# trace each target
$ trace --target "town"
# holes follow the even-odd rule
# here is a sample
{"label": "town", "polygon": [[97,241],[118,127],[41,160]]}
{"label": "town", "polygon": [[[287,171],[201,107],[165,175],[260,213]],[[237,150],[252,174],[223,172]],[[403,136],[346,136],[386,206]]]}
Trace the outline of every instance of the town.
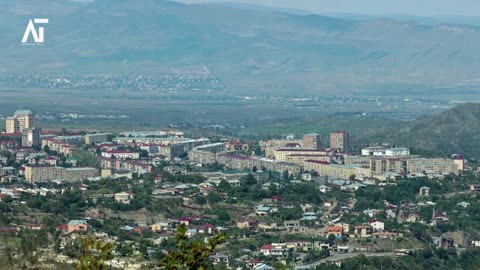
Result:
{"label": "town", "polygon": [[40,265],[44,268],[62,265],[72,265],[78,261],[82,236],[93,235],[100,241],[113,244],[112,257],[105,262],[114,269],[153,269],[174,245],[178,228],[183,227],[188,238],[202,241],[219,234],[225,234],[228,239],[208,255],[212,269],[336,269],[350,258],[408,258],[418,263],[425,263],[468,253],[472,247],[480,247],[480,209],[476,204],[480,184],[479,171],[476,162],[456,153],[443,157],[417,153],[406,146],[388,144],[352,145],[348,131],[335,131],[325,135],[316,133],[255,141],[226,136],[204,137],[173,129],[127,130],[120,132],[69,130],[59,126],[55,129],[41,128],[33,110],[18,110],[5,119],[5,132],[0,134],[0,208],[1,212],[0,232],[5,240],[2,249],[4,254],[17,249],[24,252],[10,261],[13,269],[19,259],[23,265]]}

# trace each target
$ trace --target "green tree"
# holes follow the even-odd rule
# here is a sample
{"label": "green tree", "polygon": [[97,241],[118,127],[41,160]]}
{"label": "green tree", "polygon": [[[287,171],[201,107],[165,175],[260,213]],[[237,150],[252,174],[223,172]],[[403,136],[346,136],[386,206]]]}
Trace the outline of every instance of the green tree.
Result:
{"label": "green tree", "polygon": [[169,270],[183,269],[194,270],[206,270],[209,266],[208,259],[209,253],[213,252],[217,246],[226,240],[226,236],[223,234],[216,235],[209,239],[207,244],[205,244],[201,241],[190,240],[186,235],[186,226],[183,224],[178,227],[176,235],[176,248],[168,253],[160,262],[160,266],[164,267]]}

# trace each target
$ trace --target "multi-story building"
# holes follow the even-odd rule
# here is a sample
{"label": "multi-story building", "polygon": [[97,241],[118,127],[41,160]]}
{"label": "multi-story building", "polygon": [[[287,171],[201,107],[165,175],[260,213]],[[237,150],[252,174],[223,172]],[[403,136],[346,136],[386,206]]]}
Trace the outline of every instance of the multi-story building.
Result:
{"label": "multi-story building", "polygon": [[268,158],[274,158],[275,156],[275,151],[281,148],[287,147],[289,148],[293,148],[298,147],[298,148],[302,147],[303,140],[297,140],[291,139],[293,140],[277,140],[261,141],[259,142],[261,150],[265,152],[265,156]]}
{"label": "multi-story building", "polygon": [[102,157],[121,159],[139,159],[140,157],[140,153],[132,151],[126,150],[113,150],[109,151],[102,152]]}
{"label": "multi-story building", "polygon": [[403,172],[403,163],[400,159],[394,158],[374,158],[370,160],[370,166],[372,173],[373,176],[380,175],[391,172],[399,174]]}
{"label": "multi-story building", "polygon": [[371,177],[371,171],[369,166],[356,165],[348,165],[330,164],[326,162],[320,161],[310,160],[305,161],[303,166],[305,171],[313,171],[317,172],[320,176],[327,176],[332,178],[349,179],[353,175],[360,177]]}
{"label": "multi-story building", "polygon": [[291,163],[303,166],[304,162],[304,161],[309,160],[324,161],[322,162],[332,163],[332,156],[330,155],[321,155],[303,154],[292,154],[285,157],[285,162]]}
{"label": "multi-story building", "polygon": [[305,134],[303,137],[303,142],[302,147],[304,148],[317,149],[321,149],[321,141],[322,139],[321,134],[311,133],[313,134]]}
{"label": "multi-story building", "polygon": [[234,140],[233,141],[227,142],[225,143],[225,147],[226,147],[228,151],[249,151],[250,147],[250,144],[246,143],[242,143],[238,141]]}
{"label": "multi-story building", "polygon": [[13,117],[8,117],[6,120],[6,133],[11,133],[20,132],[30,128],[34,128],[35,115],[32,111],[28,110],[17,110],[14,115]]}
{"label": "multi-story building", "polygon": [[275,159],[279,161],[287,161],[287,157],[293,155],[300,155],[321,156],[327,156],[332,154],[332,152],[327,150],[317,149],[296,148],[282,148],[275,150],[274,155]]}
{"label": "multi-story building", "polygon": [[452,159],[442,158],[416,158],[414,159],[407,160],[407,171],[411,174],[421,173],[434,174],[451,174],[449,173],[458,174],[459,172],[459,164]]}
{"label": "multi-story building", "polygon": [[211,164],[216,162],[216,155],[218,153],[225,152],[226,147],[224,143],[215,143],[213,144],[209,144],[196,147],[192,150],[188,152],[188,154],[189,160],[203,164]]}
{"label": "multi-story building", "polygon": [[60,142],[75,145],[80,145],[84,143],[84,136],[80,135],[72,135],[68,136],[58,136],[54,137],[55,140]]}
{"label": "multi-story building", "polygon": [[95,168],[86,167],[76,168],[68,168],[52,166],[44,165],[27,165],[24,172],[25,180],[29,182],[46,181],[60,179],[70,181],[76,181],[98,176],[99,174],[99,170]]}
{"label": "multi-story building", "polygon": [[349,133],[345,131],[335,131],[330,134],[330,148],[332,148],[340,151],[341,152],[348,152],[349,142]]}
{"label": "multi-story building", "polygon": [[40,141],[40,137],[41,129],[37,128],[29,128],[22,133],[22,146],[26,147],[39,146],[41,142]]}
{"label": "multi-story building", "polygon": [[378,147],[366,147],[361,149],[362,156],[406,156],[410,155],[410,149],[404,147],[388,148],[380,146]]}
{"label": "multi-story building", "polygon": [[108,133],[98,133],[96,134],[87,134],[84,136],[84,140],[85,144],[90,145],[96,143],[100,143],[109,141],[108,140],[108,136],[112,134]]}

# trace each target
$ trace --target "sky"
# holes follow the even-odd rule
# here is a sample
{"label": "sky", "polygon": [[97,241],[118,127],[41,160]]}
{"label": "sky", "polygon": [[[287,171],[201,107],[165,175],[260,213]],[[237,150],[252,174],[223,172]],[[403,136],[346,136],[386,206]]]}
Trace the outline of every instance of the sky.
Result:
{"label": "sky", "polygon": [[190,3],[213,2],[229,2],[242,3],[302,9],[317,13],[348,13],[372,15],[387,14],[404,14],[420,16],[438,16],[445,15],[468,16],[480,16],[480,0],[178,0],[181,2]]}

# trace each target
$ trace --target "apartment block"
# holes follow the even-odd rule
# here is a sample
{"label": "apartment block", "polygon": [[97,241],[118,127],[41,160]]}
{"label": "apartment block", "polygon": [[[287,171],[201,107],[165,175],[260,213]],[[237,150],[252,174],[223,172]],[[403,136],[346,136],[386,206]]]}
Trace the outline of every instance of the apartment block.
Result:
{"label": "apartment block", "polygon": [[287,162],[287,157],[293,155],[301,155],[322,156],[327,156],[332,154],[332,152],[327,150],[310,149],[300,148],[283,148],[275,150],[274,155],[275,160]]}
{"label": "apartment block", "polygon": [[349,133],[345,131],[335,131],[330,134],[330,148],[338,150],[341,152],[348,152],[349,146]]}
{"label": "apartment block", "polygon": [[451,174],[449,173],[458,174],[459,172],[459,165],[456,161],[452,159],[442,158],[417,158],[413,159],[407,160],[407,171],[411,174],[417,173],[438,174]]}
{"label": "apartment block", "polygon": [[315,133],[311,134],[306,134],[303,136],[303,140],[302,147],[304,148],[317,149],[321,149],[321,144],[322,138],[321,134],[318,134]]}
{"label": "apartment block", "polygon": [[35,115],[32,111],[28,110],[17,110],[14,115],[13,117],[8,117],[6,120],[6,132],[9,133],[21,132],[27,129],[32,128],[34,127]]}
{"label": "apartment block", "polygon": [[41,129],[37,128],[29,128],[22,133],[22,146],[25,147],[40,146],[40,139]]}
{"label": "apartment block", "polygon": [[348,179],[351,175],[355,175],[358,177],[371,177],[371,171],[368,166],[356,165],[348,165],[330,164],[326,162],[311,160],[305,161],[303,166],[305,171],[313,171],[317,172],[320,176],[327,176],[333,178]]}
{"label": "apartment block", "polygon": [[95,177],[99,175],[99,170],[95,168],[86,167],[78,168],[68,168],[52,166],[44,165],[29,165],[25,167],[25,180],[29,182],[46,181],[60,179],[68,181],[76,181],[81,180],[92,177]]}
{"label": "apartment block", "polygon": [[108,140],[108,136],[112,134],[109,133],[99,133],[95,134],[87,134],[84,136],[84,140],[85,144],[89,145],[97,143],[107,142]]}

